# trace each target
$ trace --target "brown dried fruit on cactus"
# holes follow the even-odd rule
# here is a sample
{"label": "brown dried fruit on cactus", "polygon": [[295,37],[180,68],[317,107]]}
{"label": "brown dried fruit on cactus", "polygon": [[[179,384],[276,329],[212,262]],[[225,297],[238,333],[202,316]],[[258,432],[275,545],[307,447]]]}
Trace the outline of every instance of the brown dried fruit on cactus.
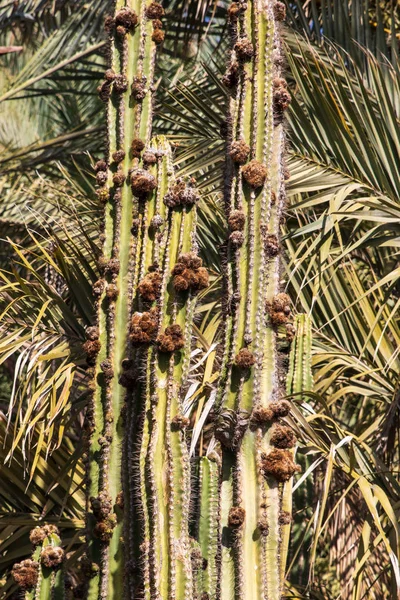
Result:
{"label": "brown dried fruit on cactus", "polygon": [[284,3],[279,1],[276,1],[273,8],[274,16],[277,21],[284,21],[286,17],[286,7]]}
{"label": "brown dried fruit on cactus", "polygon": [[105,80],[102,84],[97,87],[97,92],[101,101],[105,103],[109,100],[111,92],[111,83]]}
{"label": "brown dried fruit on cactus", "polygon": [[268,455],[264,454],[261,455],[261,467],[262,471],[265,476],[271,476],[279,482],[283,482],[287,481],[296,473],[300,471],[300,466],[294,463],[291,452],[287,450],[276,449],[271,451]]}
{"label": "brown dried fruit on cactus", "polygon": [[31,530],[29,538],[32,545],[36,546],[41,544],[46,538],[52,534],[59,534],[58,528],[54,525],[45,525],[41,527],[38,526]]}
{"label": "brown dried fruit on cactus", "polygon": [[57,568],[65,559],[65,552],[60,546],[56,546],[48,545],[41,551],[40,558],[41,562],[45,567],[50,568]]}
{"label": "brown dried fruit on cactus", "polygon": [[162,216],[161,218],[161,215],[155,215],[152,219],[150,225],[151,228],[155,230],[157,230],[164,224],[164,220]]}
{"label": "brown dried fruit on cactus", "polygon": [[132,141],[131,145],[131,149],[132,155],[135,158],[139,158],[143,149],[144,149],[145,145],[145,143],[140,139],[136,138]]}
{"label": "brown dried fruit on cactus", "polygon": [[96,356],[100,350],[101,349],[101,345],[100,341],[97,339],[95,340],[89,340],[84,343],[82,347],[83,350],[86,354],[88,358],[92,358]]}
{"label": "brown dried fruit on cactus", "polygon": [[239,78],[239,66],[237,62],[232,62],[229,66],[227,70],[221,80],[224,85],[228,88],[231,89],[237,86]]}
{"label": "brown dried fruit on cactus", "polygon": [[119,294],[119,290],[117,285],[113,283],[109,283],[111,284],[108,284],[106,290],[106,294],[107,298],[111,301],[115,301],[117,298]]}
{"label": "brown dried fruit on cactus", "polygon": [[107,32],[111,32],[115,24],[114,19],[112,15],[107,15],[105,18],[104,24],[104,28]]}
{"label": "brown dried fruit on cactus", "polygon": [[98,297],[103,293],[105,287],[105,283],[103,279],[99,279],[93,284],[92,289],[94,295]]}
{"label": "brown dried fruit on cactus", "polygon": [[238,2],[232,2],[228,9],[228,16],[229,20],[233,23],[235,23],[240,14],[244,12],[247,8],[247,4]]}
{"label": "brown dried fruit on cactus", "polygon": [[165,37],[165,32],[161,29],[157,28],[156,30],[155,28],[152,34],[152,40],[156,45],[160,44],[164,41]]}
{"label": "brown dried fruit on cactus", "polygon": [[270,443],[277,448],[283,449],[292,448],[296,445],[297,440],[293,430],[289,427],[283,425],[275,424],[273,428],[270,440]]}
{"label": "brown dried fruit on cactus", "polygon": [[96,172],[102,171],[106,171],[108,167],[107,168],[107,164],[105,160],[101,160],[97,161],[94,168]]}
{"label": "brown dried fruit on cactus", "polygon": [[116,28],[116,33],[118,37],[123,38],[126,36],[127,32],[126,28],[121,25],[118,25]]}
{"label": "brown dried fruit on cactus", "polygon": [[173,430],[183,430],[190,425],[190,419],[180,414],[177,414],[171,421],[171,425]]}
{"label": "brown dried fruit on cactus", "polygon": [[267,423],[270,423],[274,418],[274,413],[271,408],[267,407],[258,406],[253,409],[251,416],[251,425],[256,427],[261,426]]}
{"label": "brown dried fruit on cactus", "polygon": [[114,374],[114,372],[112,364],[110,360],[106,359],[107,360],[102,361],[100,365],[101,369],[104,374],[106,380],[109,380],[113,378]]}
{"label": "brown dried fruit on cactus", "polygon": [[123,491],[121,491],[117,494],[115,503],[122,511],[124,508],[124,496]]}
{"label": "brown dried fruit on cactus", "polygon": [[277,401],[270,404],[270,407],[273,412],[274,416],[274,418],[282,418],[286,417],[290,413],[291,407],[290,403],[286,400],[279,400],[281,401]]}
{"label": "brown dried fruit on cactus", "polygon": [[148,91],[146,86],[147,80],[145,76],[141,77],[135,77],[131,86],[131,88],[132,94],[137,101],[142,101],[145,97]]}
{"label": "brown dried fruit on cactus", "polygon": [[244,164],[247,160],[249,156],[250,152],[250,146],[242,139],[233,141],[231,145],[229,154],[233,161],[239,164]]}
{"label": "brown dried fruit on cactus", "polygon": [[107,182],[108,176],[106,171],[98,171],[96,175],[96,182],[97,184],[102,186],[103,185]]}
{"label": "brown dried fruit on cactus", "polygon": [[235,506],[230,509],[228,517],[228,523],[229,527],[236,528],[237,528],[243,525],[245,517],[245,511],[242,507],[236,506]]}
{"label": "brown dried fruit on cactus", "polygon": [[165,13],[165,12],[161,4],[157,2],[153,2],[148,5],[148,6],[146,10],[146,15],[148,19],[160,19]]}
{"label": "brown dried fruit on cactus", "polygon": [[246,348],[242,348],[235,357],[234,362],[235,365],[242,368],[249,368],[255,364],[255,358],[252,352]]}
{"label": "brown dried fruit on cactus", "polygon": [[264,246],[265,252],[267,257],[274,257],[278,255],[280,251],[279,241],[276,235],[272,234],[266,234],[264,237]]}
{"label": "brown dried fruit on cactus", "polygon": [[283,113],[288,107],[291,101],[291,96],[287,88],[287,83],[285,79],[281,78],[276,78],[273,82],[273,100],[274,120],[277,125],[283,120]]}
{"label": "brown dried fruit on cactus", "polygon": [[244,235],[242,232],[238,231],[233,231],[229,237],[229,239],[232,245],[236,248],[238,248],[242,246],[244,242]]}
{"label": "brown dried fruit on cactus", "polygon": [[96,190],[96,195],[99,201],[100,202],[104,204],[109,200],[110,196],[109,188],[105,186],[106,187],[102,187]]}
{"label": "brown dried fruit on cactus", "polygon": [[114,529],[116,525],[116,517],[114,514],[110,514],[106,519],[97,523],[93,530],[93,535],[103,542],[109,542],[112,537]]}
{"label": "brown dried fruit on cactus", "polygon": [[158,310],[154,308],[149,311],[141,313],[137,312],[132,317],[130,327],[130,339],[133,345],[150,343],[155,340],[158,326]]}
{"label": "brown dried fruit on cactus", "polygon": [[122,170],[118,170],[113,176],[113,182],[116,187],[121,187],[123,184],[126,178]]}
{"label": "brown dried fruit on cactus", "polygon": [[286,338],[289,343],[291,343],[293,340],[296,334],[296,330],[293,324],[289,323],[287,323],[286,326]]}
{"label": "brown dried fruit on cactus", "polygon": [[243,231],[246,219],[245,214],[240,210],[232,210],[230,213],[228,220],[228,224],[231,231]]}
{"label": "brown dried fruit on cactus", "polygon": [[209,278],[207,270],[202,265],[202,259],[194,253],[187,253],[179,256],[177,262],[172,271],[174,288],[180,292],[190,290],[196,292],[209,286]]}
{"label": "brown dried fruit on cactus", "polygon": [[136,13],[131,9],[127,7],[124,7],[116,12],[115,19],[115,25],[123,27],[126,31],[132,31],[138,22],[138,17]]}
{"label": "brown dried fruit on cactus", "polygon": [[251,60],[254,54],[254,50],[253,46],[251,42],[248,38],[245,37],[238,40],[235,45],[234,49],[239,60],[243,62],[247,62]]}
{"label": "brown dried fruit on cactus", "polygon": [[157,271],[147,273],[144,278],[138,285],[137,290],[140,295],[143,299],[147,301],[152,302],[159,298],[160,294],[162,279],[161,274]]}
{"label": "brown dried fruit on cactus", "polygon": [[165,329],[164,333],[160,334],[157,339],[158,348],[160,352],[166,353],[170,353],[180,349],[184,347],[185,342],[182,329],[178,324],[173,324]]}
{"label": "brown dried fruit on cactus", "polygon": [[112,511],[113,506],[111,498],[108,494],[104,492],[100,492],[99,497],[90,497],[90,503],[92,511],[96,519],[99,521],[106,519]]}
{"label": "brown dried fruit on cactus", "polygon": [[185,205],[192,205],[196,203],[199,199],[199,194],[197,189],[189,181],[188,185],[183,178],[178,178],[174,184],[170,188],[164,197],[164,201],[165,205],[171,208],[178,206]]}
{"label": "brown dried fruit on cactus", "polygon": [[256,188],[263,186],[267,176],[267,168],[263,164],[258,161],[254,159],[242,168],[242,173],[245,180],[251,187]]}
{"label": "brown dried fruit on cactus", "polygon": [[127,91],[128,87],[128,81],[125,75],[121,74],[117,74],[115,78],[113,84],[113,89],[117,94],[121,94]]}
{"label": "brown dried fruit on cactus", "polygon": [[290,308],[290,297],[284,293],[280,293],[275,296],[271,301],[267,301],[266,306],[267,311],[270,317],[272,325],[277,326],[287,323],[291,311]]}
{"label": "brown dried fruit on cactus", "polygon": [[286,525],[291,523],[292,519],[292,518],[291,514],[287,511],[282,510],[280,513],[279,518],[279,523],[282,525]]}
{"label": "brown dried fruit on cactus", "polygon": [[120,269],[120,262],[117,258],[113,258],[106,262],[106,263],[104,267],[105,272],[111,274],[118,274]]}
{"label": "brown dried fruit on cactus", "polygon": [[157,181],[155,177],[149,171],[142,169],[136,169],[131,175],[131,183],[132,191],[135,196],[141,196],[145,195],[154,190],[157,186]]}
{"label": "brown dried fruit on cactus", "polygon": [[112,154],[112,157],[113,161],[117,163],[117,164],[123,161],[125,157],[125,151],[121,149],[119,149]]}
{"label": "brown dried fruit on cactus", "polygon": [[269,527],[268,523],[266,519],[260,519],[257,524],[257,526],[262,536],[264,537],[268,536],[269,532]]}
{"label": "brown dried fruit on cactus", "polygon": [[147,164],[147,166],[156,164],[157,160],[157,156],[153,153],[155,152],[147,151],[143,153],[143,158],[142,156],[143,162],[146,166]]}
{"label": "brown dried fruit on cactus", "polygon": [[14,579],[19,586],[23,589],[29,589],[35,587],[38,581],[39,563],[30,559],[28,559],[18,563],[14,564],[11,572]]}

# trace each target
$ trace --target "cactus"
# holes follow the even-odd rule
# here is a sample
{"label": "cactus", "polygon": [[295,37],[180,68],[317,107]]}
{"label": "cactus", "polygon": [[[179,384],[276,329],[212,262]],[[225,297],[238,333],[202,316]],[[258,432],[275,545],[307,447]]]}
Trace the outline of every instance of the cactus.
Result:
{"label": "cactus", "polygon": [[190,469],[185,430],[190,420],[182,411],[183,393],[187,378],[190,360],[193,317],[197,292],[208,285],[208,274],[197,255],[195,236],[197,192],[191,183],[174,177],[170,149],[163,138],[157,138],[152,145],[158,162],[152,168],[158,184],[143,216],[143,243],[138,262],[139,280],[135,302],[136,310],[132,317],[130,339],[135,352],[135,368],[144,370],[143,376],[139,378],[135,395],[138,408],[131,433],[136,442],[135,446],[131,498],[134,509],[132,516],[134,522],[140,523],[133,545],[132,564],[137,564],[140,569],[139,589],[144,598],[163,598],[190,599],[193,585],[189,532]]}
{"label": "cactus", "polygon": [[30,534],[30,540],[34,548],[32,558],[23,561],[14,565],[12,572],[14,578],[19,585],[25,592],[25,600],[64,600],[65,596],[64,573],[63,565],[65,558],[65,551],[60,547],[61,542],[57,528],[51,525],[46,525],[33,529]]}
{"label": "cactus", "polygon": [[[99,261],[102,278],[94,284],[93,291],[98,300],[98,323],[87,330],[87,341],[84,346],[93,379],[93,399],[87,415],[86,433],[88,442],[87,554],[93,565],[93,575],[87,583],[88,598],[94,600],[124,597],[124,554],[121,538],[128,544],[130,532],[123,524],[123,483],[125,496],[129,495],[128,461],[121,459],[126,447],[125,426],[129,421],[129,416],[124,420],[125,402],[127,398],[126,375],[121,364],[127,356],[127,346],[137,265],[136,260],[140,247],[140,235],[135,234],[143,203],[141,199],[156,186],[141,153],[149,146],[151,136],[153,79],[156,45],[162,41],[163,35],[160,19],[164,11],[159,3],[134,0],[126,5],[122,0],[117,0],[114,14],[107,17],[105,23],[108,40],[109,67],[98,90],[100,97],[107,105],[107,155],[96,164],[97,196],[104,205],[104,217],[101,234],[103,254]],[[129,499],[125,497],[125,501],[129,518]]]}
{"label": "cactus", "polygon": [[220,468],[217,461],[202,456],[199,463],[199,510],[197,535],[199,544],[198,550],[193,552],[194,556],[193,562],[196,566],[197,579],[195,589],[195,597],[215,599],[219,591],[219,570],[220,562],[219,558],[220,552],[219,547],[220,543],[219,536],[220,510]]}
{"label": "cactus", "polygon": [[[311,365],[312,340],[311,319],[307,314],[298,314],[295,318],[295,335],[290,353],[290,361],[286,384],[287,395],[291,395],[302,402],[307,401],[307,392],[312,392],[314,386]],[[299,526],[307,520],[305,509],[312,506],[313,492],[312,482],[308,479],[307,483],[301,487],[294,498],[292,492],[292,481],[285,483],[282,501],[282,508],[288,514],[292,513],[292,501],[294,501],[299,517]],[[301,552],[298,557],[295,569],[298,573],[302,584],[307,580],[309,557],[306,550],[308,546],[306,538],[301,544]],[[290,520],[283,529],[282,538],[282,577],[284,577],[284,570],[289,548],[290,534]],[[304,472],[310,467],[312,461],[308,456],[300,455],[297,459]],[[301,536],[303,527],[298,527]]]}
{"label": "cactus", "polygon": [[284,14],[284,7],[281,2],[252,0],[248,2],[233,2],[228,10],[232,49],[229,66],[222,82],[232,90],[228,123],[225,198],[226,214],[230,232],[226,252],[225,284],[228,300],[226,307],[225,346],[218,402],[220,407],[215,426],[215,434],[222,446],[221,522],[222,534],[221,579],[221,599],[226,600],[238,597],[278,600],[282,593],[281,541],[283,524],[289,518],[282,510],[283,485],[298,469],[289,450],[295,443],[295,437],[291,429],[279,422],[290,410],[290,404],[284,399],[286,348],[293,335],[293,326],[290,322],[290,300],[280,289],[280,225],[285,199],[284,181],[285,177],[283,116],[290,99],[285,80],[281,77],[282,61],[279,26]]}

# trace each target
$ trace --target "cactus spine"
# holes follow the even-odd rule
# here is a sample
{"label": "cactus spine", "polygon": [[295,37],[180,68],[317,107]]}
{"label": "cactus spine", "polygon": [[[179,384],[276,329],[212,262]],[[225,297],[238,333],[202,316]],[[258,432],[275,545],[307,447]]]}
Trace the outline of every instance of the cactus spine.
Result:
{"label": "cactus spine", "polygon": [[282,516],[281,509],[283,484],[298,470],[288,449],[294,444],[292,431],[280,423],[280,417],[288,415],[289,405],[282,397],[282,357],[278,345],[281,336],[291,337],[289,298],[280,292],[280,270],[279,247],[280,222],[285,201],[284,182],[284,149],[283,112],[290,100],[285,80],[281,76],[281,56],[279,22],[284,16],[284,5],[273,0],[252,0],[248,2],[233,2],[228,10],[232,43],[231,60],[223,80],[232,91],[230,105],[225,194],[225,204],[230,232],[227,249],[226,287],[230,294],[225,335],[225,350],[219,399],[220,413],[214,430],[223,447],[222,486],[222,543],[221,598],[231,600],[235,597],[278,600],[282,594],[281,553]]}
{"label": "cactus spine", "polygon": [[124,439],[124,404],[127,395],[122,363],[127,354],[127,344],[132,305],[132,293],[136,271],[135,260],[140,242],[135,230],[135,220],[140,211],[140,196],[152,189],[153,182],[141,168],[141,151],[150,143],[152,114],[153,75],[156,45],[163,37],[160,21],[163,11],[160,4],[134,0],[125,6],[124,0],[117,0],[114,14],[106,18],[105,25],[109,38],[109,66],[99,90],[100,98],[107,104],[107,159],[96,164],[99,200],[105,204],[104,221],[102,225],[103,255],[100,260],[102,279],[95,283],[93,292],[98,298],[98,326],[89,328],[84,348],[94,376],[92,405],[88,412],[87,426],[89,442],[88,457],[88,555],[95,566],[93,575],[87,583],[89,600],[124,598],[124,554],[121,542],[122,536],[129,542],[129,531],[123,528],[123,506],[122,485],[124,481],[124,492],[128,495],[127,461],[121,458],[126,445]]}
{"label": "cactus spine", "polygon": [[61,547],[61,541],[56,527],[51,525],[46,525],[42,527],[37,527],[31,531],[30,540],[34,547],[32,558],[21,562],[14,565],[12,572],[15,580],[25,592],[25,600],[64,600],[65,596],[64,574],[63,564],[65,559],[65,555],[64,551]]}

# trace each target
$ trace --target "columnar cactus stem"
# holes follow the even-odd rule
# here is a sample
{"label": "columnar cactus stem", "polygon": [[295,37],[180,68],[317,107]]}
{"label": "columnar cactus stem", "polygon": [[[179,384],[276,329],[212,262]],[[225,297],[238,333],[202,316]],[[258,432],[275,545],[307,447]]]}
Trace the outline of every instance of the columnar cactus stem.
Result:
{"label": "columnar cactus stem", "polygon": [[232,294],[227,317],[226,340],[219,400],[221,408],[214,431],[223,446],[222,488],[222,570],[221,597],[231,600],[235,597],[269,600],[279,600],[282,592],[280,557],[282,522],[282,484],[298,470],[288,449],[294,445],[292,431],[278,422],[289,412],[289,404],[282,399],[281,360],[278,343],[282,330],[291,337],[289,298],[280,292],[280,222],[285,201],[284,182],[284,151],[283,112],[290,100],[285,80],[281,78],[281,56],[279,22],[283,17],[284,5],[274,0],[252,0],[248,2],[233,2],[228,10],[232,42],[231,60],[223,80],[232,91],[229,121],[232,125],[229,132],[225,202],[230,233],[227,252],[226,287]]}
{"label": "columnar cactus stem", "polygon": [[[164,14],[160,4],[143,0],[134,0],[126,5],[124,0],[117,0],[114,14],[106,18],[105,26],[109,36],[109,67],[99,91],[100,98],[107,103],[107,157],[96,164],[99,200],[105,204],[103,231],[103,255],[100,260],[103,278],[94,285],[94,292],[98,297],[98,324],[88,330],[88,339],[85,345],[89,364],[94,365],[93,403],[88,415],[89,454],[88,511],[88,553],[91,560],[100,566],[88,583],[88,596],[90,600],[120,598],[124,596],[124,555],[121,539],[123,533],[128,544],[130,533],[129,526],[123,532],[123,507],[122,484],[124,480],[125,495],[129,496],[127,462],[122,460],[125,425],[129,429],[129,420],[124,424],[123,413],[126,390],[122,361],[127,357],[127,345],[132,305],[132,294],[136,269],[135,262],[141,242],[135,228],[135,214],[139,213],[139,196],[152,189],[152,179],[147,179],[147,190],[141,189],[133,180],[136,172],[140,178],[141,151],[149,144],[151,135],[153,79],[156,44],[163,40],[160,17]],[[130,505],[129,498],[124,498],[128,514]],[[146,187],[147,170],[141,182]],[[126,472],[121,477],[121,465]]]}
{"label": "columnar cactus stem", "polygon": [[197,594],[199,598],[207,596],[210,600],[216,598],[219,590],[219,573],[220,569],[219,546],[220,504],[220,469],[218,463],[205,457],[201,457],[199,467],[199,491],[200,489],[198,532],[199,549],[200,553],[198,559],[195,558],[193,562],[197,562]]}
{"label": "columnar cactus stem", "polygon": [[137,450],[133,470],[138,491],[134,519],[141,523],[136,542],[136,555],[141,571],[139,590],[146,599],[155,597],[164,599],[190,600],[193,584],[189,531],[190,475],[189,459],[185,431],[190,419],[181,411],[190,358],[193,317],[196,293],[208,285],[208,275],[196,253],[195,230],[197,193],[191,182],[175,179],[169,146],[163,138],[153,140],[150,152],[154,157],[154,166],[148,170],[159,183],[146,203],[141,228],[143,235],[138,267],[140,278],[136,291],[135,305],[138,309],[132,316],[130,338],[135,354],[136,367],[139,373],[144,367],[146,374],[138,379],[137,401],[141,408],[136,423]]}
{"label": "columnar cactus stem", "polygon": [[[288,395],[296,395],[296,399],[302,401],[306,401],[307,397],[307,392],[312,392],[314,385],[311,366],[312,352],[312,339],[311,318],[305,314],[298,314],[295,318],[295,335],[290,353],[290,360],[288,373],[286,383],[286,391]],[[281,550],[281,575],[284,579],[290,539],[291,520],[289,516],[292,512],[292,480],[289,480],[284,486],[282,501],[282,508],[283,516],[288,518],[283,519]],[[307,457],[303,457],[299,459],[301,465],[305,470],[308,468]],[[303,490],[303,497],[310,491],[305,488]],[[309,497],[309,506],[312,502],[312,497]],[[303,504],[299,509],[305,508]],[[307,556],[305,556],[305,561],[308,561]]]}

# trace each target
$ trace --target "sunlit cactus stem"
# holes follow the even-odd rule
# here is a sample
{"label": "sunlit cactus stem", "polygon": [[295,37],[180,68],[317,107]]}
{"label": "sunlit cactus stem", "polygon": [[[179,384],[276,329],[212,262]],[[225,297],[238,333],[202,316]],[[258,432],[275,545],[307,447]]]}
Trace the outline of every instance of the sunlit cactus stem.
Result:
{"label": "sunlit cactus stem", "polygon": [[[293,396],[295,402],[300,405],[308,400],[307,393],[312,392],[314,386],[312,372],[312,333],[310,316],[305,314],[297,314],[294,321],[295,335],[290,352],[289,367],[286,382],[286,391],[288,395]],[[291,520],[293,496],[292,490],[294,481],[290,480],[285,484],[282,499],[282,509],[284,515],[281,548],[281,574],[284,579],[289,548],[291,525]],[[305,508],[312,505],[313,489],[312,484],[308,481],[306,485],[302,485],[302,493],[296,507],[303,520]],[[309,572],[307,566],[309,560],[308,551],[300,551],[297,562],[298,566],[305,573]],[[300,456],[297,459],[305,472],[312,462],[307,456]],[[303,543],[302,548],[308,546]],[[297,448],[292,448],[294,453]]]}
{"label": "sunlit cactus stem", "polygon": [[[108,38],[108,67],[98,91],[107,108],[107,150],[105,158],[96,163],[97,197],[104,206],[104,220],[101,226],[103,253],[99,260],[101,278],[94,284],[93,291],[98,300],[98,321],[87,330],[87,341],[84,346],[89,366],[89,374],[93,375],[93,399],[87,415],[86,432],[88,440],[88,458],[87,553],[93,567],[86,583],[88,600],[120,599],[132,595],[129,582],[129,544],[134,524],[129,518],[131,504],[129,500],[129,463],[122,457],[127,451],[125,431],[129,426],[130,415],[125,406],[127,391],[123,362],[127,357],[128,338],[137,265],[137,249],[140,244],[133,214],[139,212],[139,200],[133,177],[144,173],[142,180],[146,181],[147,167],[141,156],[150,143],[152,118],[153,77],[156,45],[162,42],[164,34],[161,21],[164,12],[160,3],[137,0],[127,3],[117,0],[114,13],[106,18],[105,27]],[[153,184],[151,179],[146,182],[150,192]]]}
{"label": "sunlit cactus stem", "polygon": [[290,412],[290,405],[285,399],[285,350],[294,332],[290,320],[290,299],[281,290],[280,225],[285,203],[284,181],[285,177],[283,117],[290,100],[286,82],[281,75],[282,63],[280,23],[285,16],[284,4],[273,0],[233,2],[227,10],[232,47],[231,59],[222,81],[231,91],[227,148],[225,203],[229,232],[225,286],[231,295],[226,307],[225,347],[221,383],[218,396],[220,411],[215,423],[215,434],[223,449],[221,503],[221,598],[231,600],[236,597],[269,600],[280,600],[283,590],[281,559],[281,544],[284,515],[282,508],[283,485],[298,470],[290,450],[295,445],[296,439],[292,430],[281,421]]}
{"label": "sunlit cactus stem", "polygon": [[34,548],[31,559],[28,559],[14,565],[12,572],[14,579],[25,592],[25,600],[64,600],[65,596],[65,574],[63,566],[65,559],[65,553],[62,547],[57,527],[50,525],[46,525],[33,529],[30,534],[30,540]]}
{"label": "sunlit cactus stem", "polygon": [[156,597],[162,599],[190,600],[193,587],[191,544],[189,537],[190,467],[185,430],[189,424],[189,417],[184,411],[183,402],[191,355],[193,317],[197,293],[208,285],[208,274],[198,256],[195,236],[197,191],[190,182],[175,178],[170,147],[164,138],[157,138],[152,141],[150,151],[154,157],[149,172],[157,182],[157,186],[146,199],[141,212],[141,248],[138,258],[139,279],[135,296],[135,311],[131,319],[130,338],[134,359],[134,368],[143,375],[138,378],[135,401],[138,407],[136,425],[132,430],[134,453],[133,473],[135,484],[132,494],[134,508],[133,518],[140,526],[133,553],[139,573],[135,591],[147,599]]}

